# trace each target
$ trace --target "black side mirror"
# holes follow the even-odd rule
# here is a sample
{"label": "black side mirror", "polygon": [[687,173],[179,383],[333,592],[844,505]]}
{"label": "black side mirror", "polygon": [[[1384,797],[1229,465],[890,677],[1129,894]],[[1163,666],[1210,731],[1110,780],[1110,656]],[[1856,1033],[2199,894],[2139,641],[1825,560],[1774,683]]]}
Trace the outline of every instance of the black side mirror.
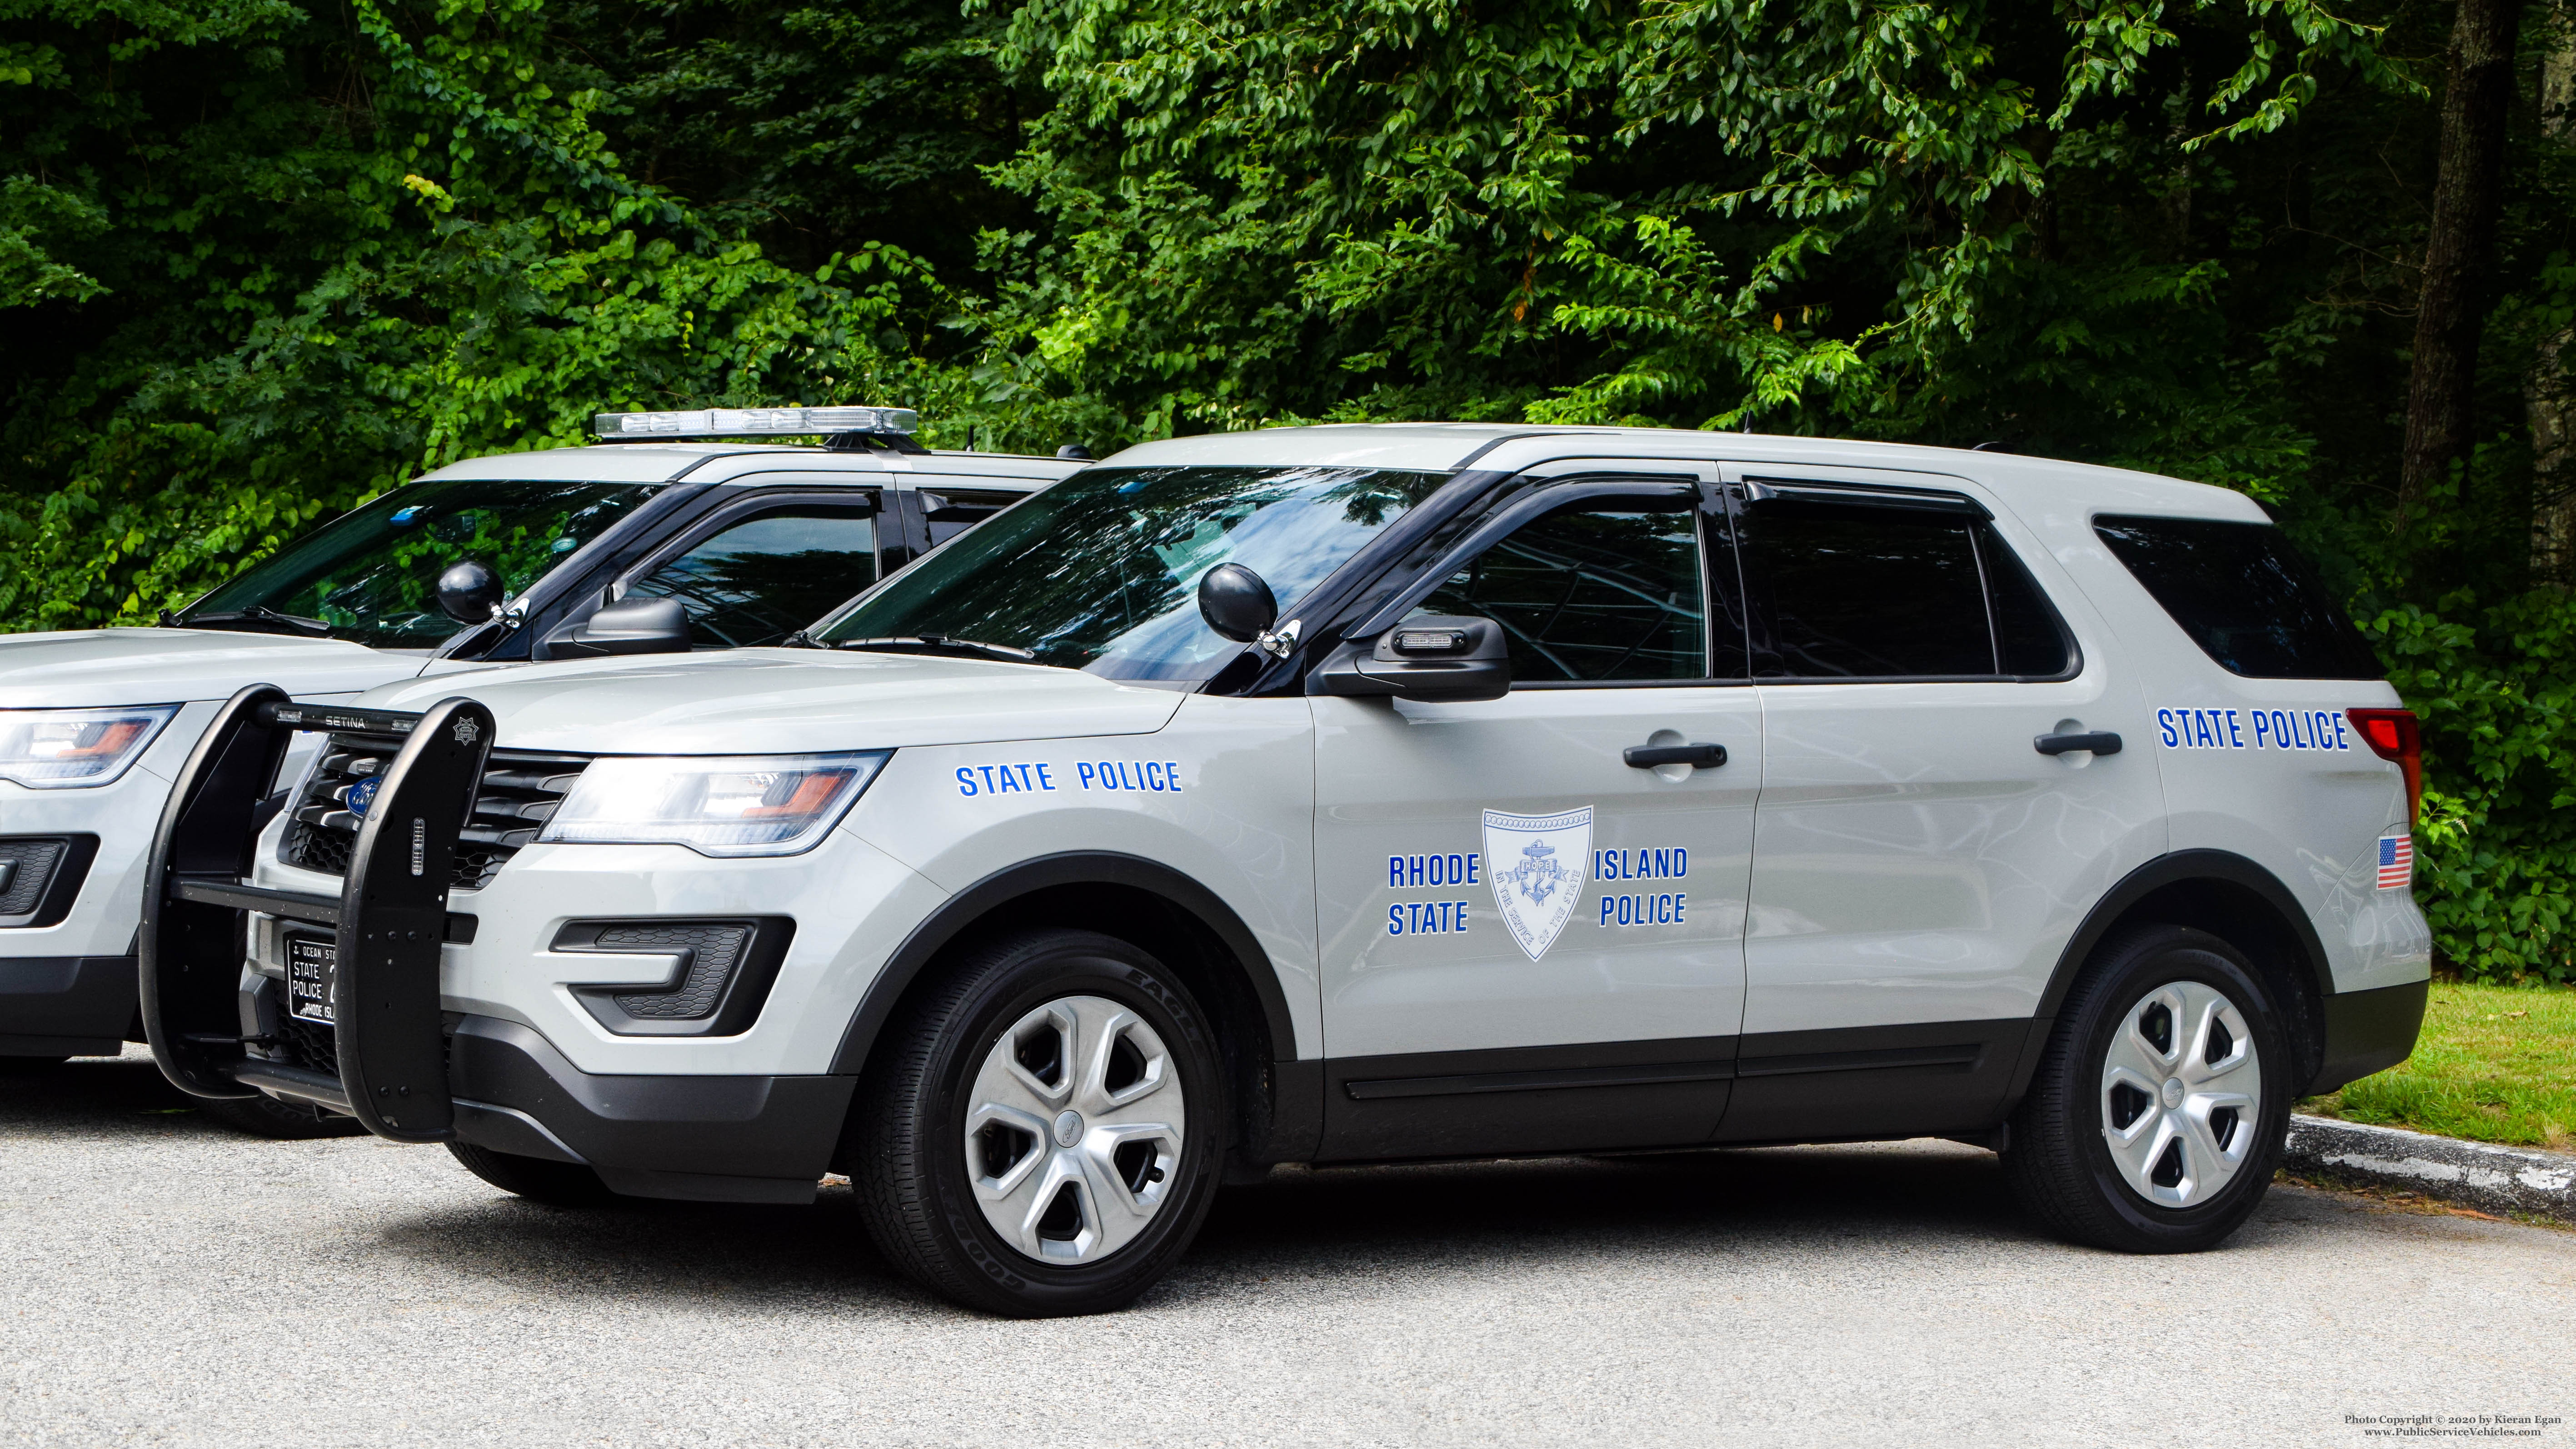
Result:
{"label": "black side mirror", "polygon": [[1344,644],[1309,678],[1309,692],[1350,697],[1398,697],[1423,701],[1464,702],[1503,698],[1511,681],[1508,642],[1496,621],[1472,616],[1418,616],[1404,620],[1372,641],[1360,640]]}
{"label": "black side mirror", "polygon": [[434,586],[435,602],[442,613],[466,625],[480,625],[488,622],[497,615],[506,593],[503,582],[495,571],[481,561],[468,559],[452,564],[437,579]]}
{"label": "black side mirror", "polygon": [[1279,608],[1271,589],[1256,572],[1240,564],[1225,563],[1208,570],[1197,589],[1200,613],[1213,630],[1229,640],[1249,643],[1269,630],[1277,620]]}
{"label": "black side mirror", "polygon": [[690,651],[691,645],[687,616],[677,599],[637,595],[602,607],[582,621],[561,626],[545,637],[543,658],[568,659]]}

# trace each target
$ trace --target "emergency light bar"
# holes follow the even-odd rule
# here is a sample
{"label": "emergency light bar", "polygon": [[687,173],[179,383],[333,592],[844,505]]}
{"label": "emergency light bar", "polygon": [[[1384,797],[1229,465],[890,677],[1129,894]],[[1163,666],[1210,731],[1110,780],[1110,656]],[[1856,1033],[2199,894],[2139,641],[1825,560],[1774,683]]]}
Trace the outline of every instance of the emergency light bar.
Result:
{"label": "emergency light bar", "polygon": [[863,406],[752,408],[596,414],[593,433],[605,442],[668,438],[763,435],[909,435],[918,428],[918,413],[913,409]]}

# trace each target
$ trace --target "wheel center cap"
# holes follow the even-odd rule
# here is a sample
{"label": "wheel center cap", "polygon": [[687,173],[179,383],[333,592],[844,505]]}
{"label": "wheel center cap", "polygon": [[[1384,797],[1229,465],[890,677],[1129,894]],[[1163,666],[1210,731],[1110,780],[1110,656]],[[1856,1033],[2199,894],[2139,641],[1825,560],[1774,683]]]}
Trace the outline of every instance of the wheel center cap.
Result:
{"label": "wheel center cap", "polygon": [[2177,1078],[2168,1078],[2161,1090],[2162,1105],[2168,1109],[2179,1108],[2185,1096],[2185,1085]]}
{"label": "wheel center cap", "polygon": [[[1066,1110],[1054,1122],[1054,1136],[1059,1146],[1070,1147],[1080,1139],[1083,1129],[1083,1120],[1078,1111]],[[2168,1095],[2178,1097],[2177,1085],[2168,1089]]]}

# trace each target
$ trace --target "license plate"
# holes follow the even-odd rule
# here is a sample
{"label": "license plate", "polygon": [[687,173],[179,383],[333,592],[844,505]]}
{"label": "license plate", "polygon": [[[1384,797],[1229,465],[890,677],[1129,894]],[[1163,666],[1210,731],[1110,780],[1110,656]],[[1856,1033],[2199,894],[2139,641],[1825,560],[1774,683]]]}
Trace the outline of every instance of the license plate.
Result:
{"label": "license plate", "polygon": [[336,965],[336,943],[335,939],[291,935],[286,940],[289,1014],[298,1019],[328,1025],[335,1025]]}

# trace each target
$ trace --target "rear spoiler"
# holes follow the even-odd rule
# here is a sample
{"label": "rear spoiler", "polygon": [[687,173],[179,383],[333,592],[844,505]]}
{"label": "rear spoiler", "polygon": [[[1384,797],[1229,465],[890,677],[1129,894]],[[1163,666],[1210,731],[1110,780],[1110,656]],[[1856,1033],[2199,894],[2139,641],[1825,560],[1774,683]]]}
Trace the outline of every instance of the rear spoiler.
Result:
{"label": "rear spoiler", "polygon": [[[470,922],[451,922],[447,906],[452,859],[482,780],[495,728],[492,713],[478,701],[453,696],[420,713],[299,704],[274,685],[254,685],[228,699],[188,759],[160,819],[148,862],[137,948],[142,1018],[155,1061],[174,1084],[199,1098],[244,1098],[263,1087],[351,1114],[378,1136],[414,1144],[451,1140],[455,1113],[447,1082],[439,977],[442,942],[470,938]],[[293,734],[301,729],[402,739],[361,827],[337,897],[249,885],[255,840],[274,811],[265,807]],[[336,1075],[249,1057],[254,1031],[239,1000],[247,912],[257,911],[331,929],[336,945]]]}

